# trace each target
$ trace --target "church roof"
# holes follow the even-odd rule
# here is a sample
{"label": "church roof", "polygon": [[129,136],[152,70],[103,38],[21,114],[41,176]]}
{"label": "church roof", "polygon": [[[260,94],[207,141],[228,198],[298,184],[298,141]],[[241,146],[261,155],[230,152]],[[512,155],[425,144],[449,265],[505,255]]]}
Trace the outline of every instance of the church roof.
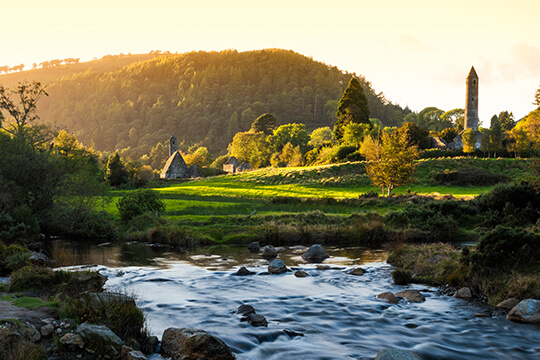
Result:
{"label": "church roof", "polygon": [[475,77],[473,78],[478,78],[478,76],[474,68],[474,66],[472,66],[470,71],[467,77],[468,78]]}
{"label": "church roof", "polygon": [[169,157],[160,175],[161,178],[167,178],[174,177],[172,178],[180,177],[184,177],[182,173],[187,173],[188,168],[182,156],[178,150]]}

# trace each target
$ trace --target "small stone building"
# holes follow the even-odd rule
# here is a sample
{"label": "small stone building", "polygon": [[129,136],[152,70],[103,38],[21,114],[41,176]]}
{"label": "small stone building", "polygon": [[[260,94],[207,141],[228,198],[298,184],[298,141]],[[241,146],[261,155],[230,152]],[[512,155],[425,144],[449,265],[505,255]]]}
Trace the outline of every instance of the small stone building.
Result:
{"label": "small stone building", "polygon": [[240,163],[236,157],[235,156],[231,156],[227,162],[223,165],[223,171],[227,172],[228,173],[235,173],[240,165]]}
{"label": "small stone building", "polygon": [[165,165],[160,174],[160,178],[170,179],[183,178],[193,178],[202,177],[201,173],[197,166],[188,167],[179,151],[177,151],[177,139],[173,133],[169,142],[169,157]]}

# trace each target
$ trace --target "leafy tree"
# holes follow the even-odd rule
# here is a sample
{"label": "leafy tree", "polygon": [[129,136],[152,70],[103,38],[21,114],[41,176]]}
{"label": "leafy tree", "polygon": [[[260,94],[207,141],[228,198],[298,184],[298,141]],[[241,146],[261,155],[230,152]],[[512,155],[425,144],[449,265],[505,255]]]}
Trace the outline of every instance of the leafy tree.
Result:
{"label": "leafy tree", "polygon": [[491,120],[490,133],[490,151],[494,153],[495,158],[497,153],[502,147],[503,134],[500,120],[498,116],[493,116]]}
{"label": "leafy tree", "polygon": [[283,148],[281,153],[279,156],[280,161],[288,166],[292,167],[301,166],[302,164],[302,154],[300,150],[299,146],[294,147],[289,141]]}
{"label": "leafy tree", "polygon": [[251,126],[251,131],[256,133],[257,132],[262,132],[266,135],[271,135],[276,127],[277,121],[274,115],[269,113],[267,113],[262,115],[255,119]]}
{"label": "leafy tree", "polygon": [[314,147],[322,146],[324,144],[331,142],[333,138],[333,134],[331,129],[329,128],[331,127],[323,127],[313,130],[313,131],[310,137],[310,140],[308,144]]}
{"label": "leafy tree", "polygon": [[343,144],[348,145],[359,147],[364,137],[370,129],[370,125],[366,124],[348,123],[344,128],[344,132],[342,140]]}
{"label": "leafy tree", "polygon": [[116,187],[121,186],[119,185],[127,184],[128,180],[128,173],[117,151],[116,153],[110,155],[106,161],[105,167],[106,167],[105,179],[109,182],[111,186]]}
{"label": "leafy tree", "polygon": [[404,135],[410,145],[418,146],[419,149],[426,149],[430,147],[429,132],[426,130],[420,127],[416,124],[411,122],[405,122],[402,127],[397,130]]}
{"label": "leafy tree", "polygon": [[366,171],[374,185],[381,187],[383,196],[386,194],[390,198],[392,190],[396,187],[407,184],[411,181],[414,174],[415,167],[414,162],[418,157],[418,148],[410,145],[405,134],[400,132],[390,133],[383,132],[382,137],[382,143],[379,157],[371,161],[366,164]]}
{"label": "leafy tree", "polygon": [[504,132],[509,131],[513,128],[514,128],[516,124],[515,121],[514,116],[512,112],[505,111],[500,113],[498,117],[503,133]]}
{"label": "leafy tree", "polygon": [[525,130],[529,138],[532,142],[532,146],[535,151],[540,151],[540,109],[538,109],[529,113],[524,119],[520,121],[516,127],[521,128]]}
{"label": "leafy tree", "polygon": [[211,155],[206,147],[197,147],[194,151],[188,154],[183,154],[183,157],[187,165],[190,166],[196,165],[200,168],[208,166],[212,163],[213,159]]}
{"label": "leafy tree", "polygon": [[286,144],[290,142],[294,147],[298,146],[303,154],[308,150],[308,143],[310,139],[309,135],[306,130],[304,124],[291,123],[293,124],[288,124],[282,125],[273,131],[273,135],[268,136],[268,141],[270,145],[274,152],[280,152]]}
{"label": "leafy tree", "polygon": [[508,133],[507,144],[507,150],[510,152],[514,152],[514,155],[516,158],[521,156],[522,153],[529,151],[531,146],[531,142],[529,138],[526,130],[522,127],[515,127]]}
{"label": "leafy tree", "polygon": [[[0,111],[5,111],[9,114],[11,122],[7,127],[0,121],[0,128],[13,135],[22,135],[25,128],[39,118],[36,113],[37,103],[42,96],[48,96],[48,94],[39,82],[28,83],[25,81],[17,85],[15,89],[11,90],[7,89],[0,85]],[[11,99],[16,98],[16,100]]]}
{"label": "leafy tree", "polygon": [[457,108],[446,112],[441,115],[441,120],[451,123],[453,127],[457,127],[458,131],[462,131],[464,127],[464,109]]}
{"label": "leafy tree", "polygon": [[479,130],[482,135],[481,139],[480,148],[483,151],[484,155],[484,157],[487,152],[489,154],[491,147],[490,143],[491,141],[491,133],[490,129],[488,129],[480,127]]}
{"label": "leafy tree", "polygon": [[474,131],[474,130],[470,129],[465,130],[462,134],[463,152],[468,153],[473,153],[475,149],[476,143],[476,135]]}
{"label": "leafy tree", "polygon": [[460,130],[456,127],[450,127],[452,128],[447,128],[442,130],[439,134],[439,137],[444,140],[448,143],[451,143],[456,137],[459,134]]}
{"label": "leafy tree", "polygon": [[251,163],[252,167],[257,168],[267,164],[270,152],[271,154],[269,145],[263,132],[254,133],[252,132],[239,132],[234,136],[233,140],[229,146],[229,153],[237,158],[241,162],[247,162]]}
{"label": "leafy tree", "polygon": [[344,127],[350,123],[367,124],[371,127],[371,123],[369,119],[370,113],[367,100],[361,85],[357,79],[352,77],[340,100],[336,114],[337,121],[334,126],[334,135],[336,139],[341,140],[344,134]]}
{"label": "leafy tree", "polygon": [[378,138],[374,138],[370,135],[367,135],[364,139],[360,147],[360,153],[366,160],[371,161],[377,161],[380,159],[382,151],[381,148],[381,144]]}
{"label": "leafy tree", "polygon": [[158,193],[149,189],[144,189],[131,192],[125,196],[116,204],[119,211],[121,220],[127,222],[135,217],[148,212],[159,215],[165,211],[165,206]]}

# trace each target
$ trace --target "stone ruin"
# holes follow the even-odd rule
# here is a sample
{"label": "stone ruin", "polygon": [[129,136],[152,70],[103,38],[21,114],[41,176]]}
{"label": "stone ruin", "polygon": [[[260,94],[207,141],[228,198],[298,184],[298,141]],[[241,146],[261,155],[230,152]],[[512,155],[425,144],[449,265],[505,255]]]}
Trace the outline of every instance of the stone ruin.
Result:
{"label": "stone ruin", "polygon": [[227,162],[223,165],[223,171],[224,171],[230,174],[246,171],[252,170],[251,164],[246,162],[242,163],[241,164],[235,156],[231,156]]}
{"label": "stone ruin", "polygon": [[169,157],[162,171],[161,170],[160,178],[169,179],[184,178],[182,179],[195,178],[202,177],[202,174],[196,165],[188,167],[179,151],[177,151],[177,141],[175,135],[173,134],[170,139],[169,144]]}

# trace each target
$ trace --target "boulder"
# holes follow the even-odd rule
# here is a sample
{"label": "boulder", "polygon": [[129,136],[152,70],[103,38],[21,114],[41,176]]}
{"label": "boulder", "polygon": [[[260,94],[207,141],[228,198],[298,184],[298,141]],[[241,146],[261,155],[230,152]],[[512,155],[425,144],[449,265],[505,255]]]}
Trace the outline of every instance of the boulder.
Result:
{"label": "boulder", "polygon": [[357,267],[348,272],[349,275],[354,275],[358,276],[362,275],[366,272],[363,268]]}
{"label": "boulder", "polygon": [[268,326],[268,322],[264,316],[259,314],[253,313],[249,313],[246,318],[247,322],[253,326],[257,327],[264,326]]}
{"label": "boulder", "polygon": [[383,348],[377,355],[376,360],[422,360],[419,356],[408,350],[399,349],[393,348]]}
{"label": "boulder", "polygon": [[377,295],[376,298],[378,300],[388,302],[386,303],[397,304],[398,302],[398,300],[392,292],[385,292]]}
{"label": "boulder", "polygon": [[518,322],[529,323],[540,323],[540,300],[530,299],[525,299],[513,308],[507,315],[507,319]]}
{"label": "boulder", "polygon": [[161,353],[165,356],[170,357],[174,360],[231,360],[235,358],[228,346],[220,339],[202,330],[181,328],[169,328],[164,331],[162,338],[162,342]]}
{"label": "boulder", "polygon": [[60,342],[65,345],[78,346],[79,348],[83,348],[84,346],[84,342],[81,336],[77,334],[73,333],[67,333],[60,338]]}
{"label": "boulder", "polygon": [[43,326],[40,328],[41,335],[44,337],[47,337],[52,334],[54,330],[54,326],[52,324],[48,324]]}
{"label": "boulder", "polygon": [[242,304],[237,308],[236,313],[242,315],[242,316],[246,316],[252,313],[255,313],[255,308],[254,310],[253,306],[246,304]]}
{"label": "boulder", "polygon": [[26,337],[33,342],[38,342],[41,338],[41,334],[35,327],[35,326],[27,322],[26,323],[26,324],[22,326],[21,332],[23,332],[25,337]]}
{"label": "boulder", "polygon": [[321,245],[317,244],[316,244],[312,246],[302,255],[302,257],[305,261],[315,263],[319,263],[330,257],[328,254]]}
{"label": "boulder", "polygon": [[242,276],[253,275],[254,273],[255,272],[249,271],[246,267],[242,267],[233,275]]}
{"label": "boulder", "polygon": [[396,297],[400,298],[404,298],[410,302],[414,303],[421,302],[425,301],[425,297],[417,290],[404,290],[395,294]]}
{"label": "boulder", "polygon": [[279,274],[283,273],[287,271],[287,267],[286,267],[284,262],[280,259],[275,259],[270,263],[268,267],[268,271],[273,274]]}
{"label": "boulder", "polygon": [[125,345],[123,345],[121,351],[121,355],[120,360],[148,360],[148,359],[143,353]]}
{"label": "boulder", "polygon": [[463,298],[468,299],[472,298],[472,294],[470,289],[467,287],[461,287],[454,295],[454,297],[459,298]]}
{"label": "boulder", "polygon": [[248,245],[248,250],[252,253],[258,253],[260,250],[260,246],[259,242],[253,242]]}
{"label": "boulder", "polygon": [[102,341],[119,348],[123,342],[121,338],[117,336],[114,332],[107,327],[103,325],[94,325],[86,323],[83,323],[76,328],[75,333],[80,335],[84,338],[100,338]]}
{"label": "boulder", "polygon": [[497,308],[507,311],[509,311],[513,308],[519,304],[519,300],[515,298],[510,298],[503,301],[496,305]]}
{"label": "boulder", "polygon": [[303,278],[309,276],[309,274],[302,270],[297,270],[299,271],[295,271],[294,274],[297,277]]}
{"label": "boulder", "polygon": [[277,252],[272,245],[268,245],[264,247],[261,255],[266,258],[274,258],[278,256],[278,254]]}

